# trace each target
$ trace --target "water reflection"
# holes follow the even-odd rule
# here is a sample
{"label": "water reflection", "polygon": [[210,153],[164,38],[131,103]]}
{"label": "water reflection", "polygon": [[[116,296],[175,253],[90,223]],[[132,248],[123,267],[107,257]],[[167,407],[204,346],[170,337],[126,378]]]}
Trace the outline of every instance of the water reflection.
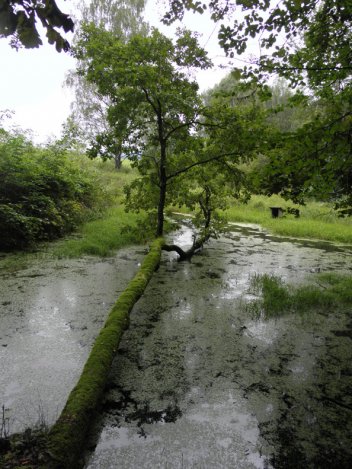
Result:
{"label": "water reflection", "polygon": [[[292,316],[267,320],[250,318],[240,305],[253,297],[248,292],[250,278],[261,273],[280,275],[290,283],[302,282],[313,270],[346,272],[350,269],[351,251],[301,242],[291,243],[286,239],[269,237],[265,232],[250,227],[242,228],[208,244],[201,254],[188,263],[177,263],[173,255],[167,255],[145,294],[132,313],[131,326],[124,338],[111,375],[110,391],[106,395],[107,405],[101,420],[102,433],[97,433],[97,446],[87,465],[88,469],[113,467],[118,460],[124,468],[185,467],[257,468],[316,467],[335,467],[332,458],[325,455],[328,466],[316,466],[317,442],[322,428],[330,426],[331,438],[325,441],[332,455],[335,448],[343,453],[338,464],[348,463],[351,451],[346,438],[334,437],[332,421],[324,417],[321,407],[322,383],[336,376],[328,371],[332,348],[327,346],[329,340],[338,338],[330,330],[346,330],[346,315],[336,312],[327,318],[315,313],[305,319]],[[122,443],[109,450],[104,447],[105,432],[112,431],[116,425],[123,433]],[[162,415],[163,409],[177,409],[175,422],[149,421],[140,415]],[[339,369],[347,366],[342,352],[335,357]],[[184,229],[177,242],[188,239]],[[352,429],[350,424],[344,427],[351,438]],[[337,387],[342,392],[341,381]],[[136,445],[136,435],[141,438]]]}
{"label": "water reflection", "polygon": [[95,336],[101,327],[111,305],[116,299],[116,291],[123,289],[138,267],[138,261],[142,258],[142,254],[136,255],[133,249],[121,251],[117,257],[102,261],[92,258],[76,260],[49,261],[43,265],[39,262],[35,262],[29,267],[0,277],[1,300],[0,305],[0,405],[5,405],[11,420],[10,431],[15,432],[34,425],[44,412],[47,424],[52,423],[62,408],[81,371]]}

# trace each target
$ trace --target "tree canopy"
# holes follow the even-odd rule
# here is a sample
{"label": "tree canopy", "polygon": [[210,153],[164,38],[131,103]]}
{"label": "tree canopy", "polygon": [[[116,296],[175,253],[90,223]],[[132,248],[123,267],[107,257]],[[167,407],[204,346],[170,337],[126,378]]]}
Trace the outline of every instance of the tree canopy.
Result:
{"label": "tree canopy", "polygon": [[111,142],[117,139],[121,142],[121,149],[139,170],[141,177],[134,181],[127,191],[127,208],[137,210],[144,209],[157,215],[156,235],[163,235],[164,207],[169,204],[185,204],[190,207],[197,204],[203,216],[205,229],[209,228],[211,216],[217,206],[223,205],[222,198],[239,193],[243,184],[241,174],[236,165],[257,149],[262,131],[257,123],[260,118],[255,101],[247,97],[244,105],[236,107],[222,98],[210,98],[207,106],[199,94],[197,84],[192,76],[192,70],[209,68],[211,64],[205,51],[199,46],[196,38],[188,31],[179,30],[177,38],[173,41],[154,29],[148,36],[136,35],[125,41],[112,33],[91,25],[84,27],[75,52],[81,66],[79,73],[97,86],[98,92],[110,101],[107,111],[110,131],[100,136],[88,152],[92,156],[101,155]]}
{"label": "tree canopy", "polygon": [[[186,75],[190,68],[206,68],[210,66],[205,51],[198,46],[197,41],[189,32],[180,32],[175,43],[154,29],[148,37],[136,35],[126,42],[122,41],[112,33],[97,28],[92,25],[83,30],[75,55],[81,62],[82,67],[81,72],[87,79],[97,85],[99,93],[110,98],[111,104],[108,109],[108,118],[112,132],[106,136],[120,139],[124,153],[132,159],[144,175],[148,172],[149,181],[160,193],[155,194],[158,213],[158,236],[163,232],[163,215],[168,181],[175,175],[179,168],[173,154],[185,154],[192,139],[191,132],[197,125],[201,103],[197,93],[198,85]],[[149,196],[153,201],[153,196],[151,192]],[[157,150],[147,152],[152,148]],[[151,168],[155,169],[149,174]]]}
{"label": "tree canopy", "polygon": [[[253,60],[253,65],[259,65],[269,70],[288,71],[296,70],[327,71],[334,69],[342,74],[351,72],[351,32],[352,6],[350,2],[338,0],[311,0],[272,2],[268,0],[207,0],[203,2],[186,0],[169,0],[170,9],[164,18],[164,22],[169,23],[182,18],[185,10],[192,10],[203,14],[207,9],[213,20],[221,23],[218,37],[220,44],[229,55],[236,53],[241,54],[246,51],[252,38],[257,38],[259,42],[261,53],[259,60]],[[302,54],[302,39],[305,41],[304,54]],[[309,52],[315,49],[314,56]],[[270,49],[274,46],[275,50]]]}
{"label": "tree canopy", "polygon": [[57,5],[55,0],[2,0],[0,3],[0,38],[9,37],[11,40],[10,44],[16,48],[23,46],[27,48],[36,48],[43,44],[37,28],[38,19],[46,32],[46,36],[49,43],[55,45],[57,52],[66,51],[69,49],[69,42],[61,34],[60,29],[66,33],[74,30],[74,24],[72,19],[67,14],[63,13]]}
{"label": "tree canopy", "polygon": [[351,152],[352,112],[352,3],[340,0],[309,0],[273,2],[269,0],[211,0],[203,2],[184,0],[170,0],[170,10],[163,20],[168,23],[181,18],[187,9],[203,13],[208,10],[213,20],[221,23],[218,40],[228,56],[242,55],[250,50],[250,45],[255,39],[259,47],[257,56],[247,56],[240,72],[243,76],[250,77],[261,83],[266,83],[270,75],[275,74],[285,78],[291,87],[298,92],[290,98],[290,104],[306,105],[311,120],[304,120],[294,131],[277,134],[277,139],[265,172],[268,193],[277,192],[302,203],[308,195],[334,201],[343,214],[352,214],[352,156]]}

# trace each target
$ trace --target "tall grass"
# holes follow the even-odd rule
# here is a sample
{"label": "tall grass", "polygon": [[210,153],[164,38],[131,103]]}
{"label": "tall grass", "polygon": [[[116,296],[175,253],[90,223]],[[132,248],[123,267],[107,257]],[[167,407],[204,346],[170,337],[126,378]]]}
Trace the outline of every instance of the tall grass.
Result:
{"label": "tall grass", "polygon": [[[51,253],[55,257],[79,257],[83,255],[87,255],[106,256],[111,255],[113,251],[128,245],[140,243],[148,239],[148,235],[144,227],[144,217],[140,214],[125,213],[123,205],[119,205],[106,211],[100,219],[95,220],[85,223],[78,232],[74,238],[68,238],[57,243]],[[143,225],[139,230],[138,225]]]}
{"label": "tall grass", "polygon": [[[300,206],[291,204],[278,196],[265,197],[263,196],[253,196],[248,204],[244,204],[234,203],[229,209],[225,211],[225,215],[229,221],[236,222],[257,223],[268,229],[272,232],[284,236],[288,236],[304,238],[313,238],[343,243],[352,244],[352,220],[340,218],[338,216],[328,204],[314,202],[310,202],[305,206]],[[271,206],[279,206],[285,209],[289,207],[300,209],[300,218],[294,218],[293,215],[286,215],[285,217],[272,219],[270,209]]]}
{"label": "tall grass", "polygon": [[84,167],[89,166],[90,170],[95,172],[97,184],[103,187],[106,195],[106,207],[92,219],[83,224],[77,231],[74,236],[65,239],[56,243],[50,254],[56,257],[78,257],[85,255],[107,256],[112,254],[112,252],[125,246],[144,242],[152,236],[150,229],[146,220],[146,214],[142,212],[138,214],[125,212],[123,202],[123,187],[133,181],[138,175],[137,171],[133,169],[128,161],[124,161],[121,169],[117,172],[112,161],[104,162],[98,159],[91,161],[84,158],[81,163]]}
{"label": "tall grass", "polygon": [[83,167],[89,166],[90,170],[95,172],[97,183],[103,187],[109,199],[117,200],[121,202],[123,198],[123,187],[127,184],[131,183],[138,175],[137,170],[131,167],[130,161],[123,161],[121,169],[117,171],[115,170],[113,161],[109,160],[104,162],[100,159],[90,160],[85,156],[81,156],[81,163]]}
{"label": "tall grass", "polygon": [[266,318],[279,316],[290,313],[305,313],[313,310],[326,311],[352,305],[352,276],[330,273],[316,275],[312,284],[293,287],[284,283],[280,277],[266,274],[262,275],[256,275],[252,278],[249,291],[259,296],[259,298],[246,304],[246,310],[258,316],[264,314]]}

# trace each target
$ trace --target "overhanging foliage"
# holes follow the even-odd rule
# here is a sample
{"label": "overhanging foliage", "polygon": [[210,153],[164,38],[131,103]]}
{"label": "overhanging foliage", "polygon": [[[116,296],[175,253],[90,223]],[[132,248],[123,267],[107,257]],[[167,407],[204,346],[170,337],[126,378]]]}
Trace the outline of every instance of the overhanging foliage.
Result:
{"label": "overhanging foliage", "polygon": [[74,30],[74,24],[71,18],[60,10],[55,0],[2,0],[0,3],[0,37],[10,37],[12,46],[18,49],[21,45],[27,48],[36,48],[43,44],[36,25],[38,19],[46,31],[46,35],[49,43],[54,44],[58,52],[64,51],[67,52],[70,46],[68,41],[63,37],[59,31],[61,28],[66,33]]}

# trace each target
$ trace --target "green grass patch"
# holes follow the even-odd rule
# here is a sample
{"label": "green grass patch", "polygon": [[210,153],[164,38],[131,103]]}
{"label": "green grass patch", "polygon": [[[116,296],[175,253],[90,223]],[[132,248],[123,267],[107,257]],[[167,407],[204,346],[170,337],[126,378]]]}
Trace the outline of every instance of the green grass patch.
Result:
{"label": "green grass patch", "polygon": [[145,242],[153,237],[144,212],[138,214],[125,212],[123,204],[123,188],[137,177],[137,172],[130,165],[129,161],[124,161],[121,170],[115,171],[113,161],[106,161],[96,160],[90,161],[86,158],[81,162],[83,166],[89,165],[91,171],[95,171],[97,184],[105,189],[106,199],[105,208],[95,214],[93,218],[80,226],[74,235],[56,243],[49,251],[50,256],[61,258],[65,257],[70,258],[86,255],[106,256],[110,255],[116,250],[131,244],[139,244]]}
{"label": "green grass patch", "polygon": [[298,286],[287,285],[280,277],[266,274],[262,275],[255,275],[251,280],[249,292],[260,297],[259,298],[249,302],[245,306],[246,310],[252,313],[257,317],[263,315],[267,318],[281,316],[290,313],[306,313],[313,310],[326,311],[336,308],[346,307],[352,305],[352,276],[329,273],[330,274],[319,274],[314,277],[313,283],[308,285]]}
{"label": "green grass patch", "polygon": [[[336,212],[327,204],[311,202],[304,206],[300,206],[291,204],[278,196],[267,197],[261,196],[253,196],[248,204],[244,204],[234,203],[225,213],[228,221],[259,224],[273,233],[283,236],[288,236],[302,238],[313,238],[317,239],[343,243],[352,244],[352,219],[347,219],[339,218]],[[287,209],[288,207],[300,209],[300,218],[294,218],[292,214],[281,218],[272,219],[270,208],[272,206],[277,206]]]}
{"label": "green grass patch", "polygon": [[128,245],[146,242],[151,236],[150,230],[146,229],[145,222],[145,214],[125,213],[123,205],[108,209],[99,219],[85,223],[76,234],[75,237],[58,242],[53,249],[51,254],[55,257],[61,258],[64,257],[79,257],[83,255],[89,255],[106,256],[110,255],[116,250]]}
{"label": "green grass patch", "polygon": [[89,166],[90,170],[95,172],[97,181],[97,184],[101,185],[104,189],[109,198],[115,202],[115,200],[121,201],[123,197],[123,187],[126,185],[131,183],[138,175],[138,171],[131,167],[130,161],[123,161],[121,169],[117,171],[115,170],[113,161],[109,160],[104,162],[100,159],[90,160],[84,155],[81,156],[82,161],[81,164],[83,168]]}

